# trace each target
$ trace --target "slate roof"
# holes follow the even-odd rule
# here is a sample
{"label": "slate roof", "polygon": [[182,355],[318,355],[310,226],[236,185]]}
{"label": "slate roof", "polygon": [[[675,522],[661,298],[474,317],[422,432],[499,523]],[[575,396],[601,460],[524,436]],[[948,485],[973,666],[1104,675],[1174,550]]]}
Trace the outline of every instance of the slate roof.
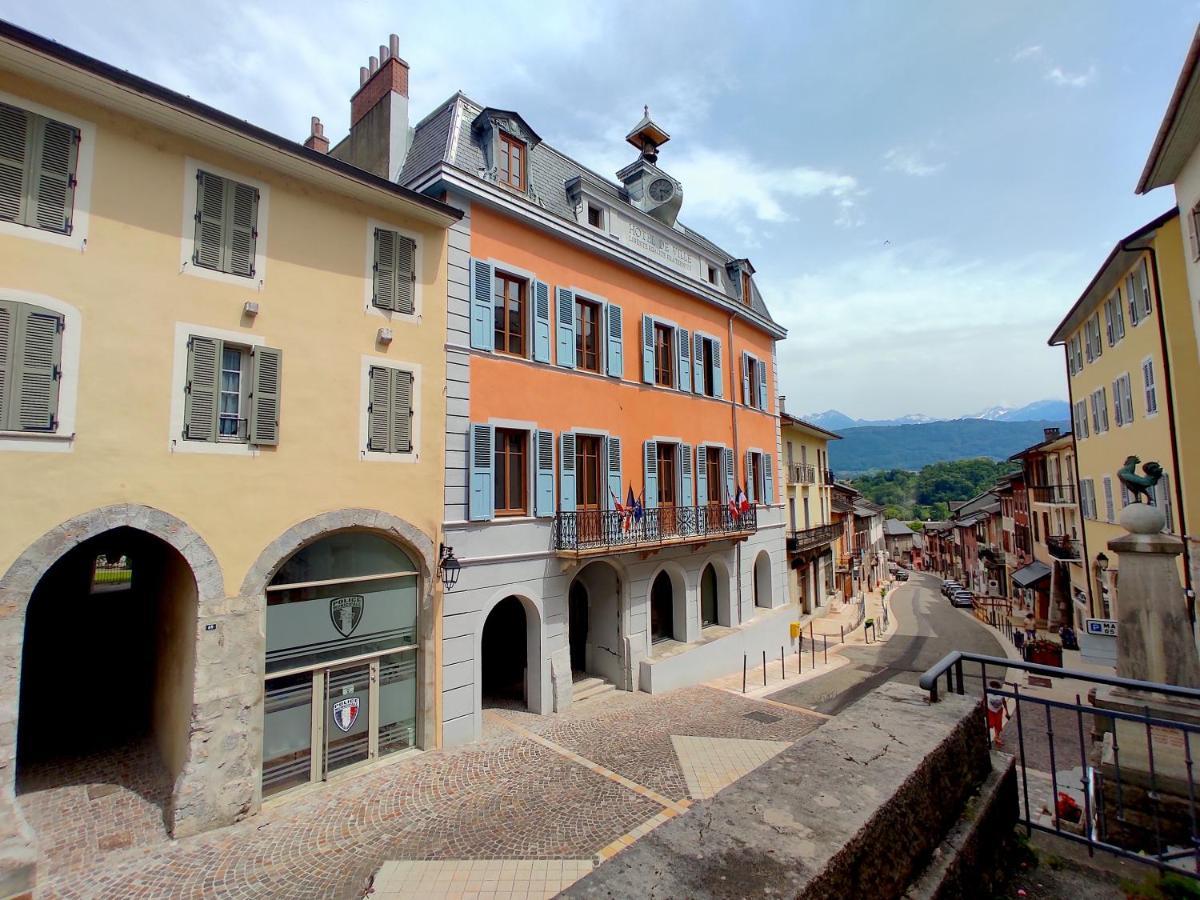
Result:
{"label": "slate roof", "polygon": [[[484,149],[472,132],[472,124],[485,108],[459,91],[438,106],[415,126],[412,141],[399,178],[401,184],[411,185],[438,163],[446,163],[468,174],[478,176],[485,171]],[[575,209],[567,194],[566,183],[580,176],[593,188],[633,217],[640,217],[660,228],[663,224],[631,206],[624,186],[590,169],[543,141],[539,141],[529,150],[527,167],[531,191],[545,210],[567,221],[576,222]],[[675,230],[723,266],[738,258],[689,228],[678,223]],[[751,310],[775,323],[757,286],[752,280]],[[723,271],[719,288],[731,299],[736,299],[736,290]]]}
{"label": "slate roof", "polygon": [[891,536],[911,536],[916,533],[906,524],[895,518],[890,518],[885,521],[884,526],[885,534]]}

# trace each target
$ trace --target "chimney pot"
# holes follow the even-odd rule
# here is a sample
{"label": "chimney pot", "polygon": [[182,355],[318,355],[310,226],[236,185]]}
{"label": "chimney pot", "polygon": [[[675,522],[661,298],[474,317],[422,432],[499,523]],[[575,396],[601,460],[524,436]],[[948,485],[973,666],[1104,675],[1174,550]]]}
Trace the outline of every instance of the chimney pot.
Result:
{"label": "chimney pot", "polygon": [[1061,429],[1057,427],[1050,428],[1044,428],[1044,439],[1048,441],[1055,439],[1061,436]]}
{"label": "chimney pot", "polygon": [[389,57],[388,47],[381,45],[379,47],[379,57],[381,64],[387,61]]}
{"label": "chimney pot", "polygon": [[377,57],[371,56],[369,60],[369,69],[370,73],[374,74],[379,68],[379,61]]}
{"label": "chimney pot", "polygon": [[304,145],[307,149],[314,150],[321,153],[328,153],[329,147],[329,140],[324,136],[322,123],[320,121],[319,117],[313,116],[311,119],[311,125],[310,136],[305,140]]}
{"label": "chimney pot", "polygon": [[369,73],[368,68],[364,66],[360,68],[360,88],[365,84],[369,77]]}
{"label": "chimney pot", "polygon": [[399,55],[399,36],[393,32],[389,38],[389,49],[391,57],[395,57]]}

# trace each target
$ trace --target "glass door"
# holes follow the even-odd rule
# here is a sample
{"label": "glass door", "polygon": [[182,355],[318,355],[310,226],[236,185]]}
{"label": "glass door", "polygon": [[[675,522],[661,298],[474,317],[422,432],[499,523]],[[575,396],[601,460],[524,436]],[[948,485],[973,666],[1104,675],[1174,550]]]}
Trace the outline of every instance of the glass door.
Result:
{"label": "glass door", "polygon": [[324,742],[323,777],[327,778],[333,772],[372,757],[372,739],[374,734],[372,708],[375,663],[369,661],[338,668],[327,669],[324,675]]}

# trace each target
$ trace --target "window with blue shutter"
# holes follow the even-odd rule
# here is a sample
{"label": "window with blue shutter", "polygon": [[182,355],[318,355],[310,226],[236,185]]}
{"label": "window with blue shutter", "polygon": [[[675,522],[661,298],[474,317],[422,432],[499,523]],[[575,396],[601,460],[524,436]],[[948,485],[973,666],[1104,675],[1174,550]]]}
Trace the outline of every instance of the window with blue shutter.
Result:
{"label": "window with blue shutter", "polygon": [[533,315],[534,322],[533,329],[533,358],[535,362],[550,363],[550,288],[546,282],[534,280],[531,284]]}
{"label": "window with blue shutter", "polygon": [[769,407],[768,402],[767,370],[765,361],[757,360],[758,372],[758,408],[763,411],[768,411]]}
{"label": "window with blue shutter", "polygon": [[721,351],[721,343],[717,338],[710,339],[711,344],[713,379],[713,396],[717,398],[723,398],[723,381]]}
{"label": "window with blue shutter", "polygon": [[576,508],[576,455],[575,434],[568,432],[564,432],[560,435],[559,478],[559,504],[562,512],[574,512]]}
{"label": "window with blue shutter", "polygon": [[609,494],[602,506],[610,510],[614,508],[614,497],[623,499],[622,490],[621,438],[614,436],[610,436],[605,440],[606,450],[608,479],[607,481]]}
{"label": "window with blue shutter", "polygon": [[694,333],[694,342],[692,362],[693,370],[693,391],[698,394],[704,394],[704,370],[705,366],[704,353],[705,339],[698,333]]}
{"label": "window with blue shutter", "polygon": [[755,365],[755,361],[748,352],[742,352],[741,357],[742,395],[742,402],[748,406],[755,406],[755,399],[751,394],[751,367]]}
{"label": "window with blue shutter", "polygon": [[763,461],[764,493],[762,502],[768,505],[772,505],[775,501],[774,490],[774,474],[772,454],[766,452],[763,456]]}
{"label": "window with blue shutter", "polygon": [[678,346],[678,388],[683,391],[691,392],[693,388],[691,369],[691,336],[687,329],[680,328],[676,331]]}
{"label": "window with blue shutter", "polygon": [[575,300],[573,291],[559,286],[556,290],[556,361],[557,365],[569,368],[575,368],[576,350],[576,344],[574,330],[574,314]]}
{"label": "window with blue shutter", "polygon": [[470,273],[470,339],[472,348],[489,351],[493,350],[494,315],[493,310],[493,294],[494,268],[492,264],[483,260],[472,259]]}
{"label": "window with blue shutter", "polygon": [[491,520],[494,516],[493,477],[494,459],[493,455],[494,433],[492,426],[487,425],[471,424],[469,435],[469,500],[468,519],[475,521]]}
{"label": "window with blue shutter", "polygon": [[693,468],[692,447],[688,444],[681,444],[679,449],[680,459],[680,505],[688,507],[693,506]]}
{"label": "window with blue shutter", "polygon": [[696,449],[696,468],[695,473],[697,488],[696,506],[701,507],[706,506],[708,502],[707,463],[708,448],[704,445],[698,445]]}
{"label": "window with blue shutter", "polygon": [[735,473],[735,463],[734,454],[732,448],[722,447],[722,464],[725,483],[725,498],[732,498],[736,496]]}
{"label": "window with blue shutter", "polygon": [[754,459],[757,454],[752,451],[746,451],[744,462],[745,467],[744,476],[745,489],[749,502],[754,503],[757,501],[757,486],[755,476]]}
{"label": "window with blue shutter", "polygon": [[621,306],[609,302],[606,307],[607,345],[606,362],[607,374],[612,377],[623,378],[623,314]]}
{"label": "window with blue shutter", "polygon": [[655,381],[655,333],[653,317],[643,314],[641,325],[642,361],[642,382],[652,385]]}
{"label": "window with blue shutter", "polygon": [[554,515],[554,439],[553,432],[548,430],[536,430],[535,435],[535,464],[536,468],[535,485],[535,515],[541,517]]}
{"label": "window with blue shutter", "polygon": [[644,505],[646,509],[657,508],[658,504],[658,446],[656,441],[647,439],[644,443]]}

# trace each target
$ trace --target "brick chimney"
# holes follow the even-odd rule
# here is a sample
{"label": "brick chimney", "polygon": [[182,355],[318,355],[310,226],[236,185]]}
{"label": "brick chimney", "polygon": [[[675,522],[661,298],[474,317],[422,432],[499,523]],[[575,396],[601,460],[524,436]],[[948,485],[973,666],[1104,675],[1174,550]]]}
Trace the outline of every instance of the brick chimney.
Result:
{"label": "brick chimney", "polygon": [[1047,441],[1053,440],[1061,436],[1061,429],[1058,427],[1048,427],[1043,429],[1044,433],[1044,440]]}
{"label": "brick chimney", "polygon": [[392,181],[397,180],[410,143],[408,104],[409,65],[398,56],[399,36],[391,34],[388,46],[379,46],[379,55],[370,57],[368,66],[359,68],[360,86],[351,99],[351,123],[349,137],[333,148],[331,155]]}
{"label": "brick chimney", "polygon": [[308,149],[316,151],[320,153],[328,153],[329,149],[329,140],[324,134],[323,126],[318,117],[313,116],[311,120],[311,130],[310,135],[304,142],[303,146]]}

